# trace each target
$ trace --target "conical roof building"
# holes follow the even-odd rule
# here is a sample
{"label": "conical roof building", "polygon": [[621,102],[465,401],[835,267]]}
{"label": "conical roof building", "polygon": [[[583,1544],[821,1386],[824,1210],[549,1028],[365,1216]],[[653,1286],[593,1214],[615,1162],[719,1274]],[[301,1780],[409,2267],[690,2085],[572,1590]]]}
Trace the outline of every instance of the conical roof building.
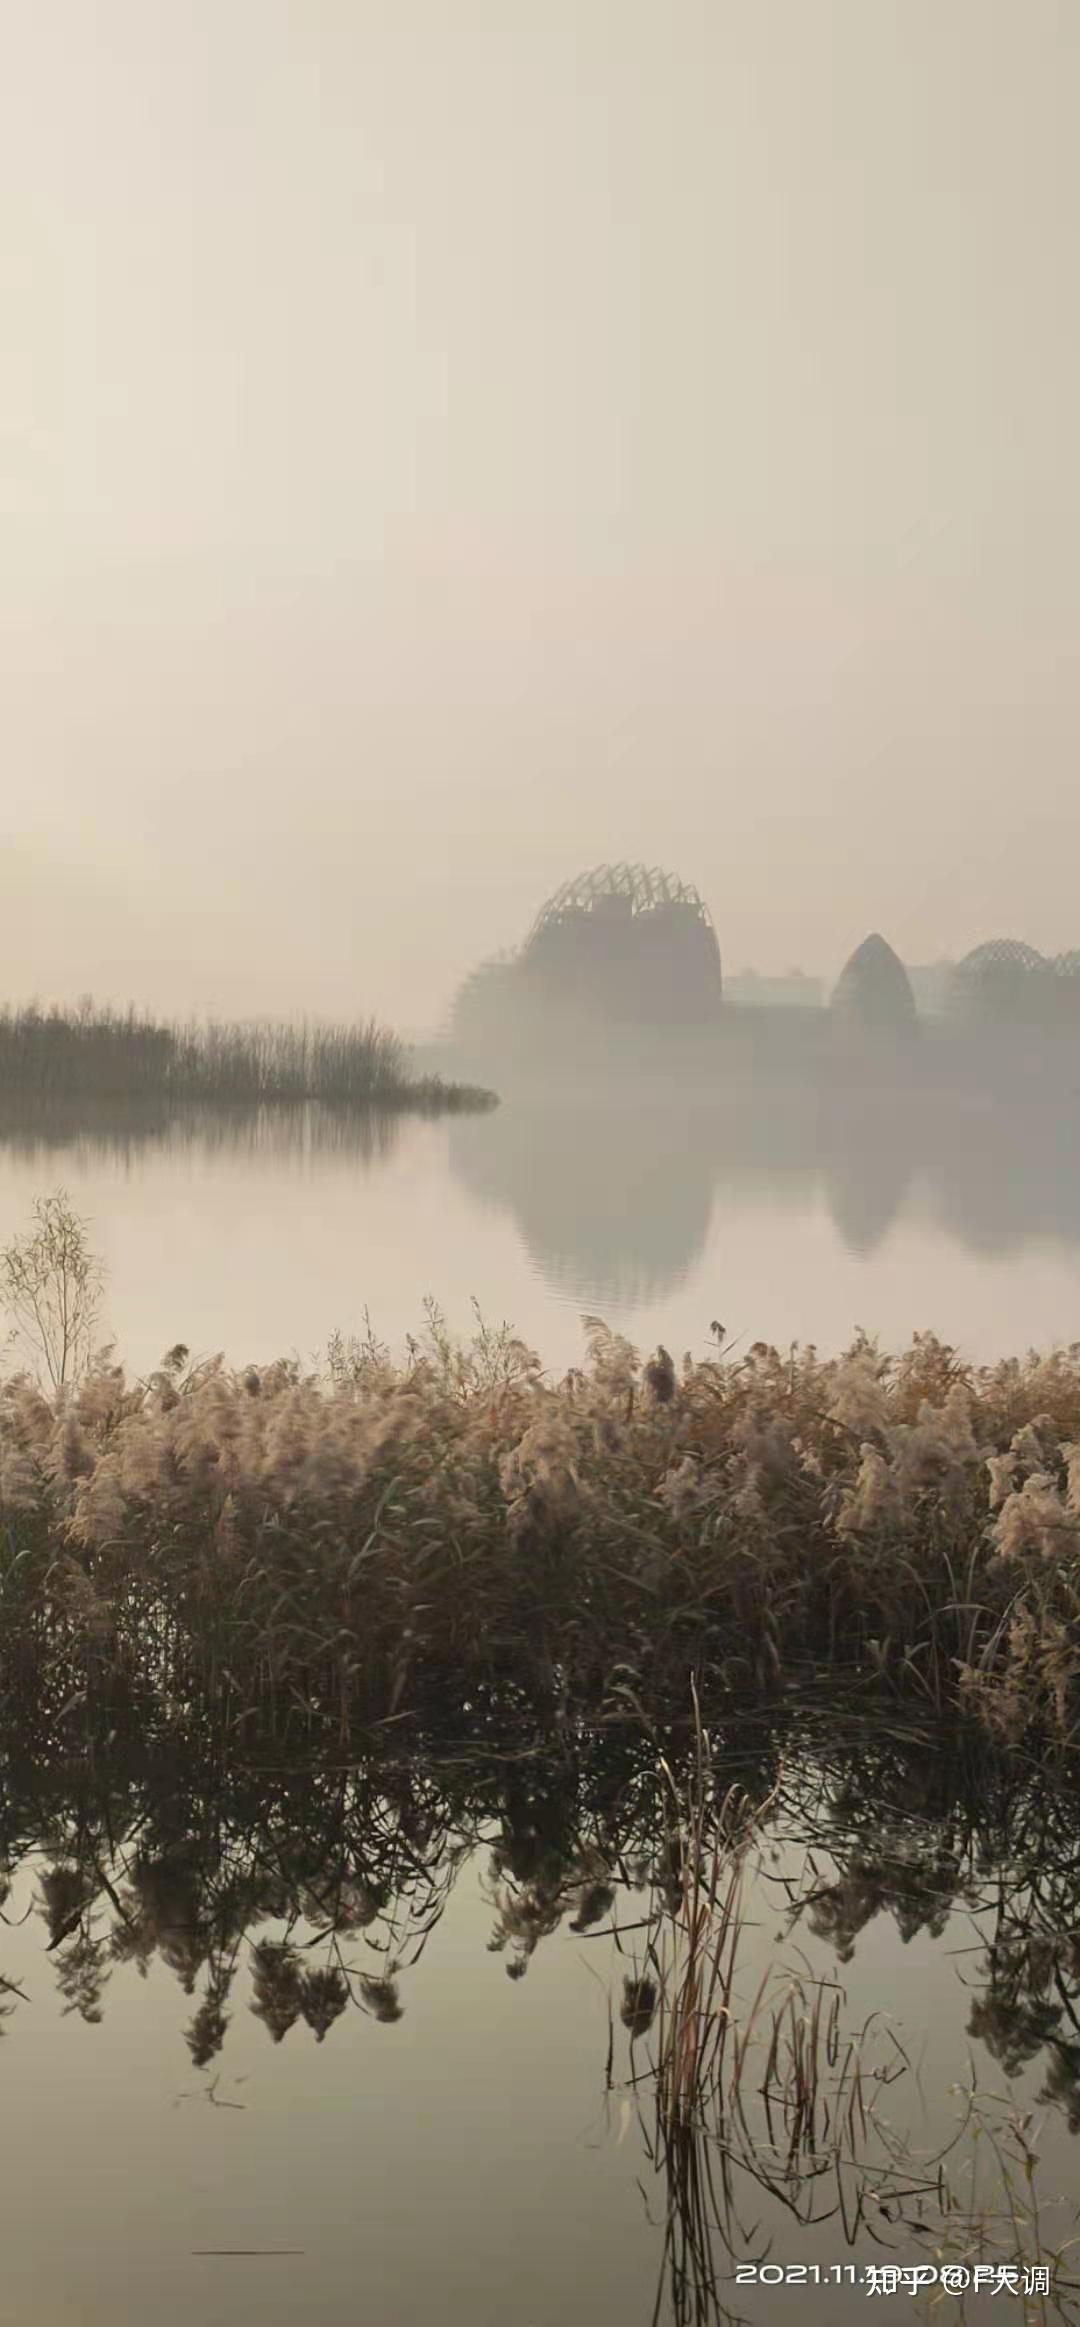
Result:
{"label": "conical roof building", "polygon": [[896,953],[878,933],[872,933],[853,951],[838,980],[831,999],[832,1010],[852,1022],[874,1032],[914,1030],[917,1022],[916,1004],[906,969]]}

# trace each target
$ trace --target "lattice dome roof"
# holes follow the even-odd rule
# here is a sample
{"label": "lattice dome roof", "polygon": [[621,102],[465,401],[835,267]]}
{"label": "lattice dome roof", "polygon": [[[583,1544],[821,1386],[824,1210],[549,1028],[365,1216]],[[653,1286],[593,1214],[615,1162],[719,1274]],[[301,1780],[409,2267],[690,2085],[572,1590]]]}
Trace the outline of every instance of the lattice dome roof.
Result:
{"label": "lattice dome roof", "polygon": [[1056,975],[1069,978],[1080,978],[1080,949],[1072,949],[1059,954],[1054,958],[1052,966]]}
{"label": "lattice dome roof", "polygon": [[1024,942],[1009,938],[995,938],[984,942],[975,948],[957,965],[956,976],[962,980],[976,979],[987,971],[1007,967],[1025,971],[1044,971],[1050,966],[1042,955]]}
{"label": "lattice dome roof", "polygon": [[696,888],[659,868],[622,862],[594,867],[565,882],[544,904],[530,929],[528,942],[543,928],[574,913],[588,913],[608,898],[628,899],[633,913],[643,913],[665,904],[689,905],[706,925],[712,927],[710,915]]}

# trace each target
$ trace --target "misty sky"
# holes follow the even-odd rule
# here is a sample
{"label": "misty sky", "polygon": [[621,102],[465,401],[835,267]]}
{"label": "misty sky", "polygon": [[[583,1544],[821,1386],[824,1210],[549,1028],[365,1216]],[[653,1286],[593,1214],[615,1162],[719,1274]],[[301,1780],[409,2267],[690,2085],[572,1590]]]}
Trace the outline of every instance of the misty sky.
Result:
{"label": "misty sky", "polygon": [[428,1027],[476,957],[514,942],[557,882],[602,857],[647,857],[696,880],[714,910],[726,966],[831,971],[871,926],[918,962],[1002,932],[1053,950],[1080,944],[1080,613],[1079,5],[1062,0],[0,0],[0,703],[0,995],[135,997],[172,1010],[357,1012]]}

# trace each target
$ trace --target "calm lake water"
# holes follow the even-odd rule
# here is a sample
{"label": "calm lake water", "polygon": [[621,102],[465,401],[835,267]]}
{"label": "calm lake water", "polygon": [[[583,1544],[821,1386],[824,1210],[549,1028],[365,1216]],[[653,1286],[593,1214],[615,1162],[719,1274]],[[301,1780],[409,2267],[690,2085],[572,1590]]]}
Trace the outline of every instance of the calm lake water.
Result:
{"label": "calm lake water", "polygon": [[[1011,2171],[1027,2264],[1076,2236],[1079,2088],[1076,1808],[1020,1785],[986,1789],[975,1811],[943,1754],[913,1746],[781,1763],[777,1807],[748,1854],[735,1960],[724,1992],[735,2034],[748,2036],[741,2123],[731,2115],[712,2144],[711,2264],[687,2252],[678,2167],[656,2145],[657,2020],[632,2039],[622,2016],[626,1980],[646,1970],[649,1798],[640,1775],[481,1769],[470,1774],[352,1772],[278,1798],[273,1779],[213,1798],[160,1782],[104,1804],[77,1783],[7,1794],[1,1976],[8,1983],[2,2066],[6,2097],[2,2327],[294,2327],[420,2327],[588,2327],[806,2318],[816,2327],[862,2315],[870,2266],[1009,2267],[1018,2250],[1005,2177]],[[814,2119],[790,2146],[793,2046],[819,2062]],[[989,2291],[966,2297],[968,2319],[1057,2315]],[[1033,2196],[1012,2153],[1009,2119],[1029,2113],[1027,2142],[1039,2154]],[[266,1977],[292,1947],[293,2003]],[[1053,2274],[1064,2316],[1075,2315],[1069,2258]],[[859,2108],[851,2110],[850,2040],[860,2039]],[[941,2245],[942,2191],[957,2207],[948,2247]],[[736,2269],[765,2264],[766,2284],[736,2285]],[[777,2272],[806,2266],[802,2285],[777,2284]],[[967,2229],[973,2197],[986,2242]]]}
{"label": "calm lake water", "polygon": [[358,1330],[365,1307],[379,1336],[398,1350],[432,1296],[456,1331],[468,1330],[474,1297],[489,1322],[508,1320],[554,1370],[581,1358],[581,1313],[598,1314],[642,1345],[705,1353],[714,1318],[731,1339],[816,1342],[825,1352],[845,1344],[860,1325],[894,1346],[928,1326],[977,1359],[1080,1337],[1080,1098],[933,1102],[883,1092],[839,1101],[774,1089],[749,1089],[720,1103],[670,1091],[651,1103],[581,1092],[519,1093],[484,1115],[356,1127],[319,1111],[201,1122],[112,1110],[96,1121],[0,1124],[0,1238],[24,1226],[34,1197],[62,1184],[86,1216],[108,1269],[108,1326],[129,1365],[145,1371],[179,1338],[200,1354],[222,1348],[232,1363],[321,1354],[333,1329]]}
{"label": "calm lake water", "polygon": [[[704,2327],[801,2317],[818,2327],[861,2314],[870,2265],[1036,2261],[1074,2238],[1080,2113],[1080,1811],[1016,1784],[962,1786],[929,1740],[907,1754],[771,1763],[746,1782],[758,1800],[784,1777],[770,1829],[748,1857],[731,2026],[749,2030],[744,2123],[685,2153],[658,2144],[652,2029],[630,2041],[623,1982],[648,1971],[649,1843],[627,1841],[636,1780],[533,1782],[484,1767],[473,1780],[352,1770],[321,1779],[250,1775],[236,1794],[202,1791],[190,1767],[134,1783],[109,1748],[103,1806],[77,1756],[16,1777],[3,1756],[0,2070],[7,2090],[1,2327],[422,2327]],[[479,1117],[357,1125],[322,1113],[174,1121],[132,1109],[4,1126],[0,1136],[0,1237],[25,1226],[34,1196],[65,1185],[107,1263],[108,1325],[128,1365],[144,1372],[177,1340],[242,1361],[321,1354],[333,1329],[373,1328],[399,1349],[431,1295],[462,1332],[474,1297],[490,1323],[506,1319],[559,1370],[582,1354],[581,1313],[599,1314],[643,1345],[706,1352],[713,1318],[734,1338],[844,1344],[860,1324],[893,1345],[930,1326],[977,1359],[1080,1337],[1080,1218],[1075,1097],[929,1104],[885,1092],[837,1102],[773,1089],[718,1101],[521,1092]],[[1074,2317],[1071,2253],[1053,2266],[1061,2313],[984,2290],[940,2303],[936,2320]],[[819,2068],[812,2125],[791,2116],[792,2062],[812,2026]],[[1009,2227],[1005,2169],[1022,2214],[1031,2203],[1022,2142],[1038,2151],[1039,2226]],[[293,1948],[284,2009],[258,1983]],[[838,2080],[861,2029],[861,2099]],[[695,2209],[709,2163],[709,2261]],[[737,2286],[735,2268],[754,2263],[772,2278]],[[988,2244],[968,2232],[973,2201]]]}

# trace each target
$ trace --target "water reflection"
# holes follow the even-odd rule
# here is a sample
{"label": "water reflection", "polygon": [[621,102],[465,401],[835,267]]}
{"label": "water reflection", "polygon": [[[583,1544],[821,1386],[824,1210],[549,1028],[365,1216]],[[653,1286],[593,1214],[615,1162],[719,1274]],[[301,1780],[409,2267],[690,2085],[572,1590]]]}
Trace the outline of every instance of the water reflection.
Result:
{"label": "water reflection", "polygon": [[[821,1199],[847,1251],[865,1257],[880,1247],[921,1181],[932,1217],[953,1241],[979,1256],[1007,1255],[1032,1238],[1080,1246],[1080,1179],[1070,1162],[1080,1121],[1080,1095],[1069,1090],[1026,1097],[1021,1107],[1008,1096],[834,1086],[745,1084],[722,1100],[673,1080],[638,1097],[613,1081],[591,1093],[530,1086],[491,1114],[450,1117],[445,1127],[452,1173],[480,1206],[510,1213],[539,1272],[556,1287],[588,1290],[633,1307],[683,1283],[703,1255],[714,1210],[754,1197],[803,1208]],[[168,1109],[154,1101],[59,1101],[27,1112],[0,1101],[0,1147],[23,1161],[106,1160],[131,1170],[152,1154],[224,1156],[288,1168],[335,1160],[365,1167],[390,1161],[408,1131],[401,1116],[320,1106]]]}
{"label": "water reflection", "polygon": [[[110,1276],[110,1326],[134,1364],[152,1364],[170,1337],[271,1360],[285,1344],[311,1353],[369,1309],[381,1336],[399,1346],[433,1292],[461,1330],[474,1292],[488,1317],[507,1317],[557,1367],[580,1354],[575,1309],[592,1309],[644,1332],[676,1348],[700,1344],[714,1313],[780,1343],[794,1335],[838,1347],[862,1321],[893,1339],[930,1319],[950,1336],[987,1350],[1069,1334],[1067,1289],[1047,1263],[1080,1256],[1080,1178],[1073,1169],[1080,1100],[1072,1090],[908,1086],[748,1074],[719,1093],[671,1071],[663,1081],[597,1074],[587,1085],[512,1086],[495,1113],[424,1123],[318,1108],[168,1113],[153,1105],[60,1106],[28,1116],[0,1103],[0,1165],[6,1185],[5,1237],[17,1230],[33,1197],[60,1181],[100,1230]],[[962,1256],[1012,1263],[1011,1282],[992,1295]]]}
{"label": "water reflection", "polygon": [[824,1188],[828,1213],[845,1248],[859,1257],[868,1257],[883,1244],[913,1186],[919,1159],[919,1130],[910,1107],[892,1101],[862,1107],[849,1101],[833,1111],[827,1128]]}
{"label": "water reflection", "polygon": [[[340,1771],[251,1767],[206,1736],[115,1735],[98,1763],[46,1742],[32,1760],[8,1734],[0,1822],[3,2026],[29,2034],[41,2023],[43,1972],[50,1965],[78,2080],[80,2022],[108,2036],[121,1985],[160,1966],[179,1997],[154,2067],[165,2096],[176,2096],[177,2051],[215,2109],[248,2107],[228,2070],[235,2040],[254,2024],[272,2052],[336,2045],[357,2019],[407,2034],[418,1997],[431,2070],[426,2102],[452,2143],[460,2096],[441,2082],[431,2004],[456,2019],[471,1993],[471,2045],[485,2046],[485,2009],[451,1944],[443,1986],[431,1982],[457,1888],[479,1882],[487,1907],[486,1948],[515,1983],[561,1965],[579,1982],[597,1973],[610,1999],[588,2075],[630,2188],[643,2175],[660,2287],[631,2316],[687,2327],[775,2313],[730,2284],[747,2257],[884,2259],[936,2253],[946,2158],[967,2165],[961,2143],[1007,2077],[1050,2118],[1040,2149],[1056,2190],[1070,2187],[1069,2143],[1080,2122],[1080,1798],[960,1736],[789,1711],[719,1727],[707,1765],[693,1739],[622,1726],[516,1749],[382,1750]],[[957,2036],[978,2061],[978,2084],[958,2111],[946,2085]],[[565,1980],[546,1992],[537,2037],[567,2003]],[[808,2305],[816,2323],[841,2315],[835,2286]],[[510,2182],[508,2200],[525,2215],[537,2200],[531,2181]],[[9,2055],[14,2104],[35,2054]],[[999,2148],[1015,2135],[1005,2096],[995,2121]],[[49,2070],[54,2107],[63,2107],[63,2052]],[[755,1834],[745,1806],[769,1798],[765,1828]],[[931,2044],[921,2070],[907,2047],[920,2028]],[[408,2316],[410,2256],[396,2258]]]}
{"label": "water reflection", "polygon": [[632,1306],[658,1297],[682,1283],[705,1250],[714,1201],[715,1167],[706,1126],[692,1107],[626,1105],[626,1100],[597,1106],[512,1102],[484,1121],[485,1137],[474,1137],[478,1124],[457,1120],[448,1129],[451,1169],[475,1200],[508,1210],[537,1269],[548,1284],[575,1292],[585,1284],[593,1297]]}
{"label": "water reflection", "polygon": [[[83,2020],[105,2017],[110,1982],[127,1966],[143,1974],[156,1955],[198,2006],[185,2040],[200,2067],[223,2051],[229,2026],[229,1997],[245,1941],[271,1921],[281,1936],[255,1945],[253,2007],[275,2042],[303,2022],[319,2041],[350,2005],[399,2020],[409,1973],[437,1929],[461,1870],[482,1851],[493,1918],[489,1944],[516,1979],[555,1932],[641,1927],[637,1897],[652,1884],[674,1916],[685,1906],[690,1877],[685,1835],[660,1772],[683,1767],[684,1746],[621,1725],[541,1748],[380,1754],[342,1770],[273,1770],[210,1759],[115,1735],[97,1781],[82,1758],[27,1761],[8,1739],[0,1831],[3,1919],[22,1866],[35,1869],[33,1906],[61,1993]],[[1080,1796],[1037,1772],[952,1732],[780,1712],[714,1731],[709,1817],[720,1820],[721,1857],[734,1856],[740,1838],[723,1826],[733,1798],[769,1803],[765,1839],[819,1862],[798,1897],[776,1876],[789,1932],[802,1924],[848,1965],[873,1922],[890,1918],[904,1944],[976,1915],[990,1917],[986,1949],[964,1964],[969,2029],[1011,2073],[1038,2053],[1075,2130],[1080,2121]],[[356,1979],[343,1945],[362,1936],[371,1961]]]}
{"label": "water reflection", "polygon": [[1080,1110],[1070,1094],[1017,1108],[1010,1100],[837,1088],[828,1097],[806,1085],[783,1091],[746,1087],[736,1101],[710,1101],[672,1086],[637,1106],[611,1100],[531,1092],[509,1100],[494,1119],[454,1121],[447,1131],[452,1169],[474,1199],[510,1211],[536,1267],[547,1281],[630,1306],[674,1289],[690,1275],[705,1249],[713,1211],[736,1210],[749,1199],[810,1208],[822,1201],[845,1249],[861,1258],[877,1252],[923,1181],[931,1216],[952,1241],[981,1256],[1013,1251],[1032,1238],[1080,1245],[1080,1181],[1070,1163]]}
{"label": "water reflection", "polygon": [[0,1146],[23,1160],[48,1159],[65,1152],[78,1161],[104,1159],[131,1169],[153,1153],[223,1155],[296,1165],[320,1156],[348,1158],[364,1165],[390,1157],[402,1133],[403,1116],[370,1108],[352,1110],[319,1104],[179,1107],[154,1099],[54,1099],[27,1108],[0,1097]]}

